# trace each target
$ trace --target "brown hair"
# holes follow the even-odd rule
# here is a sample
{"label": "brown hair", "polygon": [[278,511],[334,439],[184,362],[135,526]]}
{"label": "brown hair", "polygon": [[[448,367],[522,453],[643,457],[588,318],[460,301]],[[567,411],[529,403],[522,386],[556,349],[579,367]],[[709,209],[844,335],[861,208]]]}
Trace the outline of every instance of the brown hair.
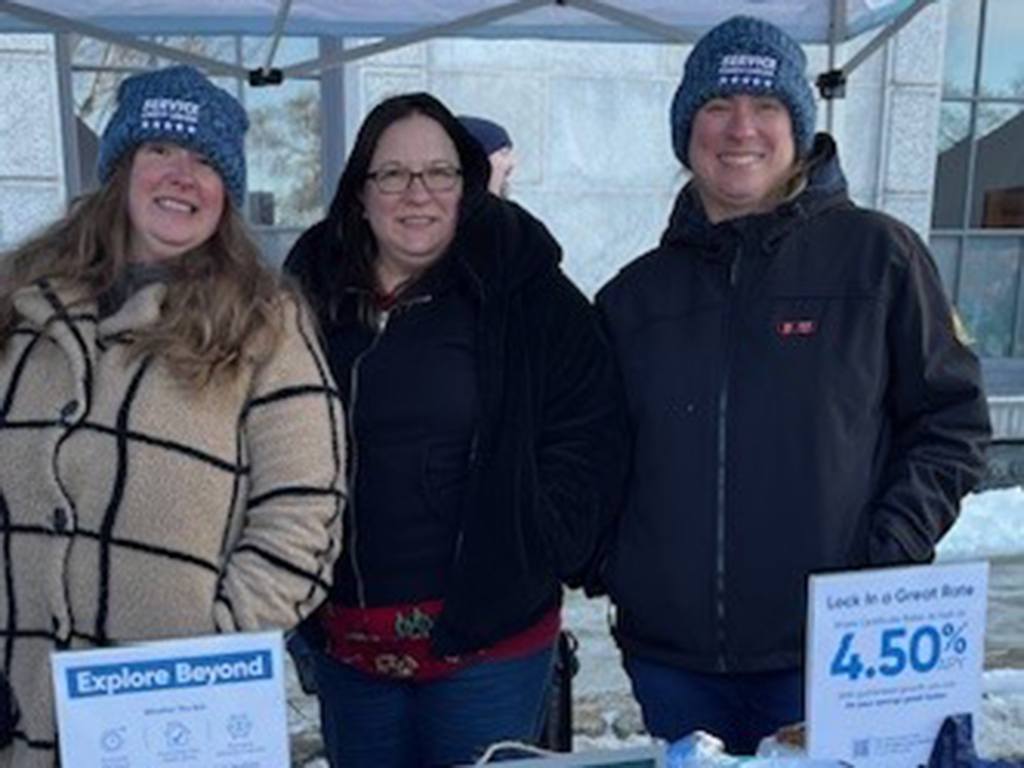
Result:
{"label": "brown hair", "polygon": [[[153,354],[166,362],[179,381],[196,389],[223,375],[234,377],[243,363],[263,359],[272,352],[281,332],[283,299],[298,299],[266,265],[239,214],[226,198],[225,208],[214,234],[204,243],[175,259],[157,322],[134,332],[130,353],[133,357]],[[133,153],[126,153],[109,181],[99,190],[74,201],[66,216],[3,257],[0,279],[0,345],[6,344],[18,320],[12,298],[18,290],[44,279],[75,288],[77,302],[93,302],[113,287],[129,262],[128,176]]]}

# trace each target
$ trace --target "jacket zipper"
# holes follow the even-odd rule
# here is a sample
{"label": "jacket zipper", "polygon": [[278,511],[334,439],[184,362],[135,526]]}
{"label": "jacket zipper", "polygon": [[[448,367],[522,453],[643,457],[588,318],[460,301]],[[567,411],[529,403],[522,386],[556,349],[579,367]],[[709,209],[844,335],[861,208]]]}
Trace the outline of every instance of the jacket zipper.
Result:
{"label": "jacket zipper", "polygon": [[358,533],[356,499],[359,460],[358,443],[355,424],[355,416],[359,391],[359,372],[364,361],[378,346],[387,329],[390,319],[396,311],[418,304],[428,303],[433,298],[429,295],[421,295],[388,309],[380,311],[375,318],[374,339],[354,360],[350,374],[350,402],[347,411],[348,432],[351,437],[350,443],[351,467],[349,475],[349,496],[348,503],[351,513],[349,520],[351,531],[349,546],[349,556],[355,580],[358,607],[367,608],[365,584],[358,561]]}
{"label": "jacket zipper", "polygon": [[[468,462],[470,471],[469,482],[475,482],[474,472],[475,473],[479,455],[481,424],[483,420],[483,403],[481,398],[480,404],[481,412],[478,416],[478,422],[471,439],[470,450]],[[482,314],[485,300],[485,293],[482,281],[474,269],[467,264],[463,263],[466,272],[474,284],[478,291]],[[460,521],[452,558],[452,566],[459,562],[464,539],[464,521]],[[477,356],[482,354],[478,343]],[[482,322],[477,327],[482,327]]]}
{"label": "jacket zipper", "polygon": [[726,573],[725,540],[727,472],[727,430],[732,350],[731,346],[732,316],[735,290],[738,284],[742,251],[739,247],[729,267],[728,299],[724,321],[725,331],[725,342],[724,347],[726,356],[718,399],[718,415],[717,434],[718,440],[716,484],[716,608],[718,656],[717,663],[720,672],[727,672],[727,666],[725,654],[726,640],[725,577]]}

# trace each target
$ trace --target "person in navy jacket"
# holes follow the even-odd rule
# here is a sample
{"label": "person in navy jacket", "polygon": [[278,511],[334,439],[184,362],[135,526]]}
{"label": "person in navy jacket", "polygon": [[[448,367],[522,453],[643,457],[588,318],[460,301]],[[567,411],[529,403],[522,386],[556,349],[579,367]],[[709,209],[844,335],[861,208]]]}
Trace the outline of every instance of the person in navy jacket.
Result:
{"label": "person in navy jacket", "polygon": [[691,53],[671,110],[673,148],[693,177],[680,193],[659,247],[630,263],[599,292],[598,301],[623,373],[634,448],[625,508],[602,575],[618,613],[614,630],[649,732],[672,741],[698,728],[718,734],[732,753],[754,753],[760,738],[802,717],[802,674],[806,579],[813,572],[931,561],[936,543],[956,520],[960,499],[980,478],[990,429],[978,366],[924,244],[904,223],[851,203],[832,138],[814,134],[815,108],[800,47],[779,28],[753,17],[733,17],[704,35]]}

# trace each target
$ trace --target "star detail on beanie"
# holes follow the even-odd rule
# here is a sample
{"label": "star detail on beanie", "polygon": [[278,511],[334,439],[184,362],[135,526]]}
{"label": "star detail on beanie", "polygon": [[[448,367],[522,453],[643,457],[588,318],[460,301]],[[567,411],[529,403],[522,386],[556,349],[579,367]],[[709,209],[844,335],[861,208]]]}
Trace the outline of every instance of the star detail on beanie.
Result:
{"label": "star detail on beanie", "polygon": [[141,129],[171,131],[193,135],[196,133],[199,119],[199,104],[193,101],[164,98],[148,98],[143,103],[140,110]]}
{"label": "star detail on beanie", "polygon": [[718,82],[719,86],[740,85],[756,88],[770,89],[773,87],[774,79],[736,75],[728,76],[724,75],[719,77]]}

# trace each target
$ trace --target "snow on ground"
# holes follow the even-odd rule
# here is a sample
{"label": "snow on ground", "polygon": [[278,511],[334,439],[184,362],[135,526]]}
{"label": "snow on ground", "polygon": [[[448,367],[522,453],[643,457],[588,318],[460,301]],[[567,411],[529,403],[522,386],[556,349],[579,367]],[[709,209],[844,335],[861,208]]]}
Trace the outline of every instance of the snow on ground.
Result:
{"label": "snow on ground", "polygon": [[964,499],[960,518],[938,546],[938,555],[940,560],[954,560],[1004,557],[1024,554],[1024,488],[1016,487],[987,491],[983,493],[970,495]]}

